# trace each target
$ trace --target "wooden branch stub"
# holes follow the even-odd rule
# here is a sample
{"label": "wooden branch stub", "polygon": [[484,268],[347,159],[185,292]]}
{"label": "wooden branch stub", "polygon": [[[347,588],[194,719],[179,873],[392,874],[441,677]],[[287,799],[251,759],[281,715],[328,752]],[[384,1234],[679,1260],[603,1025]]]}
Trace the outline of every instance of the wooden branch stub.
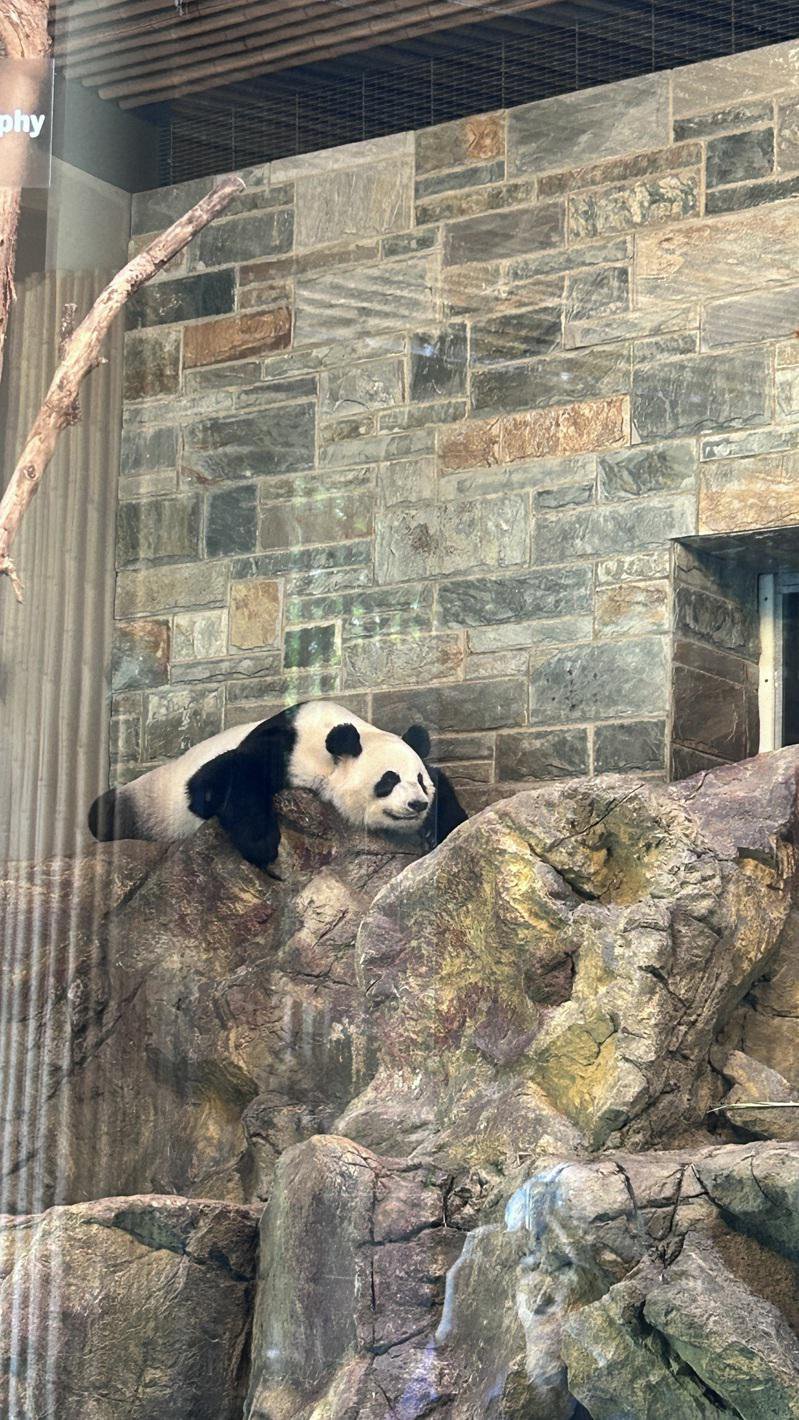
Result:
{"label": "wooden branch stub", "polygon": [[158,272],[245,189],[245,182],[235,174],[221,180],[206,196],[126,264],[98,296],[91,309],[78,326],[63,341],[60,362],[0,502],[0,577],[7,576],[11,582],[18,600],[22,602],[22,584],[9,554],[23,516],[53,455],[60,432],[74,422],[79,389],[86,375],[104,360],[100,349],[112,323],[131,295]]}

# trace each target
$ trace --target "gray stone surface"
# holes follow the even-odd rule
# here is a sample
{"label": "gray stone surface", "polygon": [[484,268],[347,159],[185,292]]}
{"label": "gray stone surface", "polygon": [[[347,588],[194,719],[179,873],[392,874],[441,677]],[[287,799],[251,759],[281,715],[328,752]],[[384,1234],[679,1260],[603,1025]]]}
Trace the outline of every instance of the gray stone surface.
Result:
{"label": "gray stone surface", "polygon": [[121,474],[137,476],[161,469],[173,469],[177,466],[178,450],[178,433],[176,427],[156,426],[144,429],[127,428],[123,430],[121,454]]}
{"label": "gray stone surface", "polygon": [[562,333],[562,317],[559,305],[523,311],[510,310],[498,315],[473,321],[471,328],[471,361],[477,365],[487,365],[523,359],[533,356],[549,354],[560,346]]}
{"label": "gray stone surface", "polygon": [[222,727],[222,695],[220,689],[165,689],[148,694],[145,707],[144,738],[145,757],[151,762],[177,756],[196,743],[218,732]]}
{"label": "gray stone surface", "polygon": [[286,404],[264,412],[227,417],[212,417],[191,422],[185,429],[183,462],[210,478],[220,480],[277,474],[313,467],[315,451],[315,408],[313,404]]}
{"label": "gray stone surface", "polygon": [[562,245],[564,232],[564,211],[561,204],[554,202],[535,207],[504,212],[490,213],[450,224],[445,231],[444,261],[448,266],[484,260],[493,260]]}
{"label": "gray stone surface", "polygon": [[327,665],[339,659],[335,624],[307,626],[287,631],[284,638],[284,663],[287,669]]}
{"label": "gray stone surface", "polygon": [[591,569],[586,567],[567,567],[560,569],[545,568],[539,571],[501,577],[450,578],[439,588],[438,621],[442,627],[495,625],[500,623],[577,614],[589,610],[591,603]]}
{"label": "gray stone surface", "polygon": [[382,408],[403,403],[403,363],[397,358],[362,362],[357,365],[338,368],[324,373],[320,379],[321,412],[326,415],[343,415],[373,408]]}
{"label": "gray stone surface", "polygon": [[364,164],[351,168],[335,169],[299,179],[296,184],[296,214],[295,247],[299,251],[334,242],[402,231],[411,224],[413,193],[412,170],[409,164],[389,162],[378,164]]}
{"label": "gray stone surface", "polygon": [[480,730],[522,725],[526,718],[527,687],[521,680],[501,679],[448,685],[418,690],[376,692],[373,696],[375,719],[384,729],[403,734],[410,723],[419,722],[438,732]]}
{"label": "gray stone surface", "polygon": [[367,335],[380,331],[416,327],[436,317],[432,288],[432,278],[426,256],[412,256],[382,266],[358,267],[297,280],[296,286],[295,341],[301,345],[339,339],[344,331],[350,340],[357,331]]}
{"label": "gray stone surface", "polygon": [[402,507],[385,516],[378,529],[375,546],[375,574],[377,582],[394,583],[429,576],[449,577],[468,565],[476,570],[525,564],[527,558],[529,523],[527,501],[521,494],[489,500]]}
{"label": "gray stone surface", "polygon": [[573,239],[584,239],[640,227],[684,219],[699,213],[700,187],[698,178],[692,175],[675,174],[636,182],[628,186],[574,194],[569,200],[569,230]]}
{"label": "gray stone surface", "polygon": [[258,211],[238,216],[224,217],[204,229],[192,244],[189,259],[193,269],[216,267],[287,252],[292,248],[294,217],[290,207],[274,210]]}
{"label": "gray stone surface", "polygon": [[580,729],[535,732],[523,731],[498,734],[496,748],[496,771],[499,782],[517,780],[534,781],[545,781],[574,777],[588,772],[589,758],[587,731]]}
{"label": "gray stone surface", "polygon": [[774,129],[767,127],[711,138],[707,145],[706,173],[708,186],[713,187],[767,176],[774,171]]}
{"label": "gray stone surface", "polygon": [[466,388],[468,345],[468,332],[464,324],[455,323],[437,332],[415,332],[410,339],[410,399],[421,401],[430,401],[446,396],[465,394]]}
{"label": "gray stone surface", "polygon": [[769,373],[765,352],[756,352],[672,361],[637,369],[634,373],[632,411],[634,428],[642,440],[665,435],[694,434],[713,429],[736,428],[767,422],[769,407]]}
{"label": "gray stone surface", "polygon": [[534,722],[544,725],[562,722],[579,722],[659,713],[664,703],[667,666],[667,646],[664,637],[643,638],[602,643],[555,652],[534,666],[531,675],[531,712]]}
{"label": "gray stone surface", "polygon": [[178,498],[152,499],[145,502],[126,502],[119,505],[117,523],[117,560],[120,567],[140,561],[176,561],[198,555],[201,523],[201,501],[195,494]]}
{"label": "gray stone surface", "polygon": [[233,311],[235,300],[234,272],[228,270],[145,285],[125,304],[127,329],[162,324],[183,322]]}
{"label": "gray stone surface", "polygon": [[623,552],[627,549],[662,543],[670,538],[688,535],[696,530],[695,500],[682,496],[667,499],[651,499],[640,504],[632,501],[613,506],[579,509],[574,512],[538,517],[534,534],[534,560],[539,564],[556,563],[574,558]]}
{"label": "gray stone surface", "polygon": [[613,86],[559,96],[511,110],[508,122],[508,165],[510,173],[542,172],[564,168],[633,150],[661,147],[670,141],[668,81],[665,76],[646,75]]}
{"label": "gray stone surface", "polygon": [[242,484],[210,494],[206,499],[205,522],[205,555],[210,558],[231,554],[252,552],[256,549],[257,533],[257,491],[253,484]]}
{"label": "gray stone surface", "polygon": [[501,366],[475,370],[472,377],[472,410],[479,415],[496,412],[548,407],[628,393],[630,389],[630,359],[624,344],[600,350],[566,352],[512,367]]}
{"label": "gray stone surface", "polygon": [[597,725],[594,736],[594,769],[596,773],[617,772],[632,772],[663,773],[665,765],[665,722],[661,720],[644,721]]}
{"label": "gray stone surface", "polygon": [[715,214],[739,211],[769,203],[778,203],[794,196],[799,192],[799,176],[789,178],[737,184],[729,187],[710,190],[706,198],[706,213]]}
{"label": "gray stone surface", "polygon": [[696,486],[698,467],[695,447],[692,442],[674,442],[670,441],[650,446],[635,446],[631,449],[600,454],[597,461],[600,498],[613,501],[660,493],[686,493]]}

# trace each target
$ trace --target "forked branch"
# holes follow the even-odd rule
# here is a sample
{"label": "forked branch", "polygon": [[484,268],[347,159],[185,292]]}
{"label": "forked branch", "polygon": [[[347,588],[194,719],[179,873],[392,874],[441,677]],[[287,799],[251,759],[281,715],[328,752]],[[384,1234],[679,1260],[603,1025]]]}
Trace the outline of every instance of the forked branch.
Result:
{"label": "forked branch", "polygon": [[74,421],[80,385],[89,372],[102,362],[101,350],[103,341],[113,321],[132,294],[149,280],[219,214],[225,210],[246,185],[238,176],[230,175],[219,182],[212,191],[130,261],[108,284],[78,327],[64,342],[59,363],[44,401],[37,415],[0,504],[0,575],[10,579],[18,601],[22,601],[22,583],[9,554],[24,514],[54,453],[59,434]]}

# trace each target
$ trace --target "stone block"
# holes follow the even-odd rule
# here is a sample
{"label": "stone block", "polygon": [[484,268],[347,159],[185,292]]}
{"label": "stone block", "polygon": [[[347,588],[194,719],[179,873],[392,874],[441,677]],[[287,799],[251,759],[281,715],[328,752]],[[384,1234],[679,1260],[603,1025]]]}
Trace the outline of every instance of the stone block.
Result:
{"label": "stone block", "polygon": [[148,619],[126,622],[116,622],[114,626],[111,663],[111,684],[114,692],[152,687],[166,683],[169,674],[170,638],[168,621]]}
{"label": "stone block", "polygon": [[549,354],[560,347],[562,339],[562,320],[560,304],[523,311],[511,310],[473,321],[471,331],[471,361],[477,365],[489,365]]}
{"label": "stone block", "polygon": [[629,270],[627,266],[595,267],[567,274],[564,318],[571,322],[595,319],[599,315],[626,312],[629,308],[630,298]]}
{"label": "stone block", "polygon": [[459,675],[463,659],[463,650],[460,637],[453,635],[426,635],[422,637],[381,637],[351,641],[344,646],[342,656],[343,686],[351,689],[360,687],[428,684],[433,681],[453,679]]}
{"label": "stone block", "polygon": [[287,670],[319,666],[327,666],[339,660],[335,623],[297,628],[286,631],[284,638],[284,665]]}
{"label": "stone block", "polygon": [[498,259],[562,245],[564,240],[565,216],[563,205],[557,201],[530,207],[488,213],[454,222],[445,228],[444,263],[448,265]]}
{"label": "stone block", "polygon": [[596,590],[595,617],[597,639],[603,640],[624,635],[642,635],[665,631],[668,625],[668,587],[666,582],[639,583],[626,581],[616,586],[610,586]]}
{"label": "stone block", "polygon": [[784,419],[796,419],[799,415],[799,367],[791,366],[786,368],[779,368],[776,372],[776,403],[778,416]]}
{"label": "stone block", "polygon": [[777,104],[777,167],[779,171],[793,171],[799,168],[799,102],[793,100],[788,102]]}
{"label": "stone block", "polygon": [[161,469],[174,470],[177,464],[178,450],[178,433],[175,427],[157,426],[150,428],[123,428],[121,450],[121,472],[123,476],[150,473]]}
{"label": "stone block", "polygon": [[280,584],[274,580],[256,578],[251,580],[232,583],[230,587],[230,602],[229,631],[231,647],[238,649],[252,649],[275,644],[279,641],[280,623]]}
{"label": "stone block", "polygon": [[184,464],[215,480],[266,476],[313,468],[315,460],[315,404],[298,404],[281,405],[268,410],[229,416],[214,416],[194,421],[187,425],[184,432]]}
{"label": "stone block", "polygon": [[241,697],[252,698],[252,684],[257,682],[259,693],[265,676],[272,677],[279,675],[281,668],[281,657],[278,649],[257,655],[228,656],[210,660],[197,660],[175,664],[172,668],[172,684],[224,684],[229,698],[237,686]]}
{"label": "stone block", "polygon": [[649,446],[637,445],[629,449],[602,454],[598,456],[599,495],[602,500],[615,501],[652,494],[688,492],[696,486],[698,464],[695,443],[686,441],[671,441]]}
{"label": "stone block", "polygon": [[123,502],[118,507],[116,541],[117,561],[119,568],[140,561],[176,561],[198,555],[201,519],[200,499],[194,495],[171,498],[157,498],[139,502]]}
{"label": "stone block", "polygon": [[253,484],[244,484],[209,494],[206,500],[205,539],[205,554],[210,558],[238,553],[254,552],[257,540],[257,490]]}
{"label": "stone block", "polygon": [[139,760],[141,751],[141,717],[132,715],[111,716],[109,728],[109,753],[112,764],[117,765],[122,762],[129,762]]}
{"label": "stone block", "polygon": [[487,421],[470,421],[459,427],[443,431],[439,443],[440,467],[445,471],[539,458],[600,451],[629,444],[629,399],[622,397],[523,413]]}
{"label": "stone block", "polygon": [[705,209],[708,214],[730,213],[767,204],[783,202],[799,193],[799,176],[739,184],[727,188],[709,190],[706,196]]}
{"label": "stone block", "polygon": [[564,345],[569,349],[605,344],[622,340],[635,340],[653,335],[690,330],[692,335],[692,348],[695,348],[698,337],[699,315],[698,306],[670,306],[620,313],[591,321],[572,321],[564,327]]}
{"label": "stone block", "polygon": [[471,652],[484,653],[517,647],[538,651],[554,646],[565,646],[593,639],[593,618],[590,612],[581,616],[568,616],[532,621],[513,622],[473,628],[468,631],[468,642]]}
{"label": "stone block", "polygon": [[799,70],[797,44],[792,42],[741,52],[678,69],[673,72],[673,110],[675,118],[725,107],[754,98],[769,98],[775,91],[799,89]]}
{"label": "stone block", "polygon": [[173,625],[172,652],[174,661],[206,660],[224,656],[227,647],[228,619],[227,610],[219,609],[175,614]]}
{"label": "stone block", "polygon": [[367,538],[359,541],[331,545],[287,548],[255,556],[234,559],[231,565],[231,575],[234,580],[242,580],[254,577],[275,577],[287,573],[305,572],[335,568],[360,568],[370,565],[372,552],[371,543]]}
{"label": "stone block", "polygon": [[725,221],[694,221],[663,231],[640,233],[637,238],[636,265],[636,290],[639,306],[699,299],[705,301],[718,296],[799,280],[799,206],[792,204],[757,212],[743,212]]}
{"label": "stone block", "polygon": [[589,772],[588,733],[585,728],[534,732],[524,731],[498,734],[496,745],[496,777],[498,781],[547,781],[575,777]]}
{"label": "stone block", "polygon": [[502,650],[468,655],[464,665],[464,678],[468,680],[519,676],[523,678],[527,678],[529,666],[529,652],[519,649],[506,649]]}
{"label": "stone block", "polygon": [[755,751],[749,744],[746,688],[676,663],[672,673],[672,740],[683,746],[732,761],[742,760]]}
{"label": "stone block", "polygon": [[501,577],[452,578],[439,586],[437,624],[442,628],[489,626],[505,622],[517,622],[582,614],[591,611],[592,593],[592,577],[590,567],[553,568]]}
{"label": "stone block", "polygon": [[799,519],[799,471],[793,455],[785,458],[775,455],[715,462],[703,465],[700,482],[699,511],[699,532],[738,532],[760,527],[791,525]]}
{"label": "stone block", "polygon": [[596,469],[596,456],[592,454],[576,454],[563,457],[540,457],[517,465],[442,474],[439,479],[440,497],[456,499],[527,490],[552,489],[559,485],[581,481],[586,483],[595,481]]}
{"label": "stone block", "polygon": [[311,543],[328,543],[349,541],[354,538],[369,537],[372,531],[373,512],[371,499],[359,494],[341,494],[333,497],[312,499],[300,502],[268,503],[262,507],[259,536],[262,549],[299,546]]}
{"label": "stone block", "polygon": [[290,625],[341,619],[344,640],[379,637],[421,631],[428,632],[432,625],[434,587],[431,583],[414,585],[407,584],[386,588],[366,588],[318,595],[293,597],[287,602],[286,619]]}
{"label": "stone block", "polygon": [[222,690],[218,688],[194,689],[169,689],[149,693],[146,699],[144,725],[145,756],[148,763],[176,757],[195,744],[217,733],[222,728]]}
{"label": "stone block", "polygon": [[678,356],[699,353],[699,331],[680,333],[659,335],[635,341],[633,347],[633,363],[649,363]]}
{"label": "stone block", "polygon": [[636,718],[665,711],[667,696],[667,639],[661,636],[597,643],[561,650],[533,665],[531,672],[531,721],[541,725],[609,719]]}
{"label": "stone block", "polygon": [[472,409],[476,414],[550,407],[554,405],[569,405],[606,396],[628,394],[631,380],[629,349],[623,345],[573,352],[564,352],[523,364],[474,370],[471,386]]}
{"label": "stone block", "polygon": [[285,348],[290,344],[292,321],[290,309],[284,305],[268,311],[231,316],[187,326],[184,332],[184,365],[189,368],[235,361]]}
{"label": "stone block", "polygon": [[722,300],[709,302],[705,308],[702,331],[704,348],[715,348],[747,342],[758,342],[794,336],[799,322],[799,285],[790,287],[769,288]]}
{"label": "stone block", "polygon": [[124,345],[124,401],[132,401],[176,394],[180,385],[181,335],[180,330],[164,330],[156,329],[149,331],[129,331],[126,335]]}
{"label": "stone block", "polygon": [[594,501],[595,479],[581,483],[566,483],[547,488],[543,488],[533,494],[533,505],[535,513],[586,505]]}
{"label": "stone block", "polygon": [[417,200],[443,193],[500,183],[505,177],[505,167],[503,159],[496,159],[491,162],[436,172],[416,179],[414,193]]}
{"label": "stone block", "polygon": [[700,184],[697,175],[671,174],[660,178],[644,179],[627,186],[574,194],[569,199],[569,232],[571,240],[580,240],[650,225],[670,223],[696,215],[699,210]]}
{"label": "stone block", "polygon": [[413,170],[409,163],[392,162],[376,164],[364,164],[348,169],[334,169],[301,178],[296,182],[295,248],[299,251],[326,244],[402,231],[412,224],[413,198]]}
{"label": "stone block", "polygon": [[377,485],[380,504],[384,507],[390,507],[405,503],[418,503],[430,500],[434,497],[436,490],[435,460],[431,457],[392,462],[381,466],[378,471]]}
{"label": "stone block", "polygon": [[179,323],[232,312],[235,304],[235,284],[233,271],[222,271],[147,284],[132,296],[125,306],[127,329],[171,323]]}
{"label": "stone block", "polygon": [[439,245],[440,235],[438,228],[432,226],[427,228],[419,228],[408,233],[387,237],[381,240],[381,257],[386,260],[396,257],[401,257],[415,253],[428,251]]}
{"label": "stone block", "polygon": [[259,361],[252,360],[235,363],[227,363],[221,366],[202,367],[186,372],[184,379],[184,389],[188,395],[218,391],[231,391],[235,388],[255,385],[261,378],[261,365]]}
{"label": "stone block", "polygon": [[186,565],[165,565],[118,573],[116,584],[115,613],[120,618],[136,616],[143,613],[167,611],[176,608],[197,608],[223,604],[227,601],[228,569],[224,564],[208,564],[193,562]]}
{"label": "stone block", "polygon": [[634,430],[642,441],[665,435],[691,434],[768,422],[770,410],[770,367],[766,351],[757,351],[690,358],[637,368],[633,377],[632,417]]}
{"label": "stone block", "polygon": [[661,719],[597,725],[594,732],[594,773],[599,774],[610,772],[657,772],[663,774],[665,770],[665,722]]}
{"label": "stone block", "polygon": [[277,208],[218,219],[203,230],[192,243],[189,255],[190,266],[194,270],[231,265],[290,251],[293,243],[294,216],[291,208]]}
{"label": "stone block", "polygon": [[317,276],[298,279],[295,288],[295,345],[340,340],[342,333],[368,335],[387,330],[413,329],[435,319],[434,274],[428,257],[423,255],[374,266],[332,270]]}
{"label": "stone block", "polygon": [[[748,458],[755,455],[789,451],[799,448],[799,428],[784,427],[780,428],[757,429],[741,433],[732,432],[703,439],[700,443],[700,457],[702,461],[712,461],[718,459]],[[779,407],[780,386],[778,382],[777,394]]]}
{"label": "stone block", "polygon": [[744,103],[687,118],[677,119],[674,124],[674,137],[677,142],[686,139],[712,137],[719,133],[747,129],[757,124],[770,122],[773,115],[773,108],[770,101],[758,101],[750,103]]}
{"label": "stone block", "polygon": [[445,397],[465,394],[468,353],[467,331],[465,325],[453,324],[437,332],[414,332],[410,341],[410,397],[412,401],[426,402]]}
{"label": "stone block", "polygon": [[767,176],[773,172],[775,149],[773,127],[764,127],[711,138],[707,143],[706,174],[708,187],[714,187]]}
{"label": "stone block", "polygon": [[134,235],[153,233],[167,227],[210,192],[214,184],[213,177],[206,176],[166,187],[160,187],[133,194],[131,201],[131,230]]}
{"label": "stone block", "polygon": [[668,75],[649,75],[598,88],[563,94],[511,110],[508,120],[508,171],[513,174],[557,170],[632,151],[660,148],[671,142]]}
{"label": "stone block", "polygon": [[[280,697],[283,706],[292,705],[303,699],[334,695],[337,700],[340,680],[338,669],[298,668],[286,668],[285,674],[275,671],[263,677],[255,676],[229,682],[226,686],[227,707],[240,706],[243,712],[236,723],[244,723],[266,717],[270,712],[261,710],[264,701]],[[264,659],[272,666],[278,656]],[[230,722],[226,711],[226,721]]]}
{"label": "stone block", "polygon": [[382,517],[377,530],[375,553],[375,574],[377,582],[399,582],[434,576],[445,576],[462,570],[519,565],[527,562],[529,530],[527,502],[523,496],[515,495],[505,498],[462,503],[428,504],[399,509]]}
{"label": "stone block", "polygon": [[418,131],[415,135],[415,169],[418,174],[454,167],[458,165],[494,159],[503,156],[505,143],[504,116],[500,112],[469,117]]}
{"label": "stone block", "polygon": [[300,154],[272,161],[270,165],[270,175],[272,183],[283,183],[313,174],[327,172],[333,167],[350,168],[363,163],[373,163],[385,160],[408,161],[413,151],[413,134],[406,131],[366,140]]}
{"label": "stone block", "polygon": [[315,374],[277,379],[264,379],[251,388],[244,389],[236,397],[237,408],[242,409],[258,408],[262,409],[273,405],[296,401],[305,401],[316,398],[318,391],[318,378]]}
{"label": "stone block", "polygon": [[320,384],[321,408],[324,415],[342,415],[374,408],[385,408],[402,403],[404,381],[402,360],[396,356],[345,366],[322,373]]}
{"label": "stone block", "polygon": [[373,694],[373,714],[375,722],[388,731],[401,734],[413,723],[423,723],[433,732],[488,730],[526,724],[527,687],[523,680],[502,679],[493,681],[485,680],[398,691],[378,691]]}
{"label": "stone block", "polygon": [[677,496],[669,499],[650,499],[576,510],[575,512],[537,518],[534,535],[534,562],[540,564],[557,563],[583,557],[607,556],[689,535],[696,531],[696,510],[694,497]]}
{"label": "stone block", "polygon": [[626,580],[643,580],[668,576],[670,571],[670,548],[665,546],[624,556],[614,556],[600,560],[597,564],[597,584],[613,584]]}
{"label": "stone block", "polygon": [[759,653],[759,630],[754,609],[755,589],[752,585],[751,605],[730,596],[717,596],[699,587],[676,582],[673,591],[673,616],[675,633],[698,640],[739,657],[746,657],[753,661],[757,660]]}

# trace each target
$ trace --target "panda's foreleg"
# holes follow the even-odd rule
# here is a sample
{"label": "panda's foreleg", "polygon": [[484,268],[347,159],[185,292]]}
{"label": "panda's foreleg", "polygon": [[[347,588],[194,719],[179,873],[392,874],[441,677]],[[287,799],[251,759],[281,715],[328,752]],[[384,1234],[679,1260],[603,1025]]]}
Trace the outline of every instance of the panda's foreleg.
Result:
{"label": "panda's foreleg", "polygon": [[278,787],[262,757],[233,749],[201,766],[187,783],[189,809],[203,819],[216,818],[244,859],[266,872],[279,855],[280,829],[274,806],[274,797]]}
{"label": "panda's foreleg", "polygon": [[458,825],[466,821],[468,816],[459,801],[453,785],[447,775],[440,769],[428,765],[428,770],[436,788],[435,798],[424,828],[424,836],[430,847],[441,843]]}

